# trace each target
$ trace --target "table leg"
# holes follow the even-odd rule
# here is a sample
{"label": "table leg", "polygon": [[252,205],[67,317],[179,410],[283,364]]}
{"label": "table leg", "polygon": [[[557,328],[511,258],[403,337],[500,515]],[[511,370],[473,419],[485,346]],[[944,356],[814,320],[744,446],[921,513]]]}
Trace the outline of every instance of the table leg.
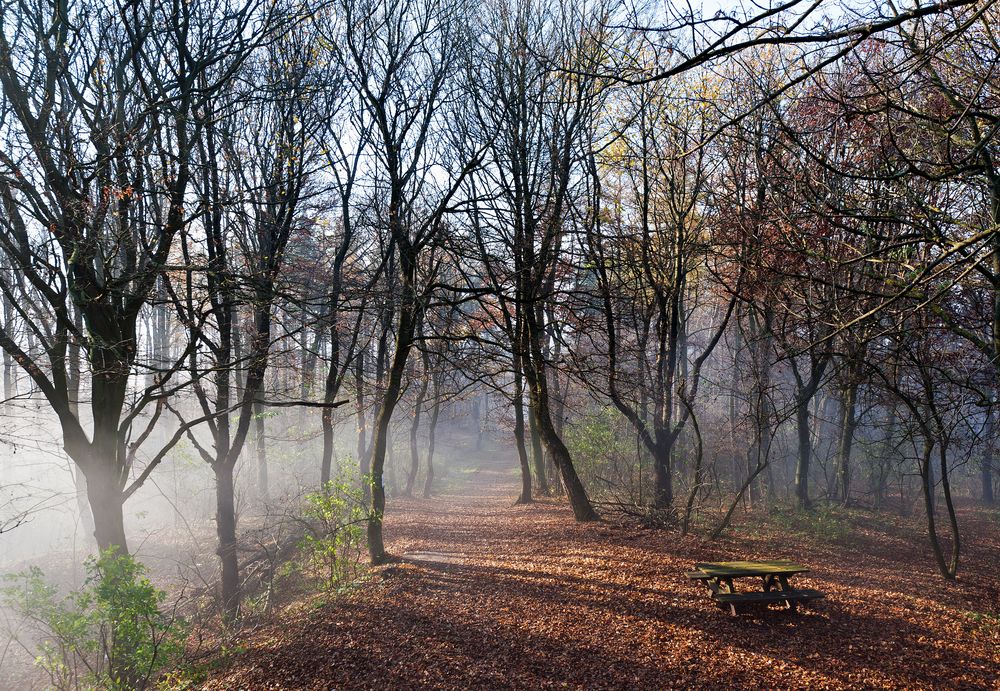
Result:
{"label": "table leg", "polygon": [[[730,593],[734,593],[735,591],[733,580],[732,578],[726,578],[725,580],[727,591]],[[733,616],[737,616],[737,612],[736,607],[734,602],[729,604],[731,615]]]}
{"label": "table leg", "polygon": [[[788,580],[787,576],[783,575],[779,575],[778,578],[780,585],[780,590],[782,591],[791,590]],[[795,601],[790,600],[786,600],[786,605],[788,609],[792,611],[796,611],[797,605]]]}
{"label": "table leg", "polygon": [[[730,578],[717,577],[704,581],[714,595],[730,593],[734,592],[733,580]],[[728,606],[733,617],[737,615],[735,604],[731,603]]]}

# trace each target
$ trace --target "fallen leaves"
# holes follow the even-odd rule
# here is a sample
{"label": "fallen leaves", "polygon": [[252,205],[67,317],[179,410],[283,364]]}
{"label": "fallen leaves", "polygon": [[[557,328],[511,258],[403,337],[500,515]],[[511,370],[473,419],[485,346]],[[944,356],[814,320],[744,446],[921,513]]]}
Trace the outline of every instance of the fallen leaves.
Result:
{"label": "fallen leaves", "polygon": [[[959,583],[947,584],[936,576],[919,543],[867,537],[863,548],[827,545],[764,531],[709,543],[668,532],[643,531],[639,540],[633,527],[613,523],[575,524],[569,509],[554,501],[512,507],[508,474],[481,471],[475,492],[429,500],[400,500],[390,504],[386,528],[392,553],[418,557],[388,566],[365,587],[322,607],[288,609],[274,624],[242,641],[245,650],[205,685],[205,689],[452,688],[853,688],[997,688],[1000,659],[997,632],[969,617],[969,610],[998,613],[996,578],[1000,560],[995,527],[965,519],[969,548]],[[796,579],[796,584],[825,591],[828,598],[795,614],[774,610],[732,618],[711,605],[704,588],[683,578],[694,562],[787,556],[810,565],[812,572]]]}

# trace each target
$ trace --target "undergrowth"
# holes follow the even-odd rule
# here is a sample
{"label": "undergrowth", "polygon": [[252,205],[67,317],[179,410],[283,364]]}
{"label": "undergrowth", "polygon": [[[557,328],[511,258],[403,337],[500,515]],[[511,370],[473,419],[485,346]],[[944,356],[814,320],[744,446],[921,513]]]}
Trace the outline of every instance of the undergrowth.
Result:
{"label": "undergrowth", "polygon": [[830,504],[820,504],[809,510],[803,510],[783,508],[773,508],[769,514],[769,522],[779,529],[804,535],[826,542],[844,545],[850,542],[854,533],[854,516],[849,509]]}
{"label": "undergrowth", "polygon": [[81,588],[61,596],[38,567],[5,578],[7,585],[3,590],[4,601],[27,621],[38,643],[23,642],[34,651],[36,664],[48,674],[52,688],[60,690],[101,689],[120,691],[148,688],[160,670],[180,662],[188,627],[175,613],[164,609],[165,592],[154,587],[146,577],[143,565],[130,556],[110,550],[86,562],[86,580]]}

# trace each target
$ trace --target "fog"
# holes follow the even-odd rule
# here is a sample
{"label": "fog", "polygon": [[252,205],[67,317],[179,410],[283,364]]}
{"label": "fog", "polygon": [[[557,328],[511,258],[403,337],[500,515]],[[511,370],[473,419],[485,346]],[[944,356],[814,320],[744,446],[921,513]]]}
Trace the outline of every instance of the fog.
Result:
{"label": "fog", "polygon": [[[19,574],[36,565],[64,593],[79,588],[85,575],[84,562],[98,550],[83,478],[61,447],[59,422],[38,399],[23,376],[12,385],[22,392],[6,403],[0,419],[0,475],[3,479],[0,504],[0,574]],[[190,439],[180,441],[124,505],[126,532],[132,554],[145,565],[154,584],[166,590],[171,606],[178,604],[187,615],[218,598],[215,588],[219,578],[216,526],[216,485],[212,470],[196,453]],[[252,437],[236,467],[237,514],[242,558],[249,558],[258,545],[285,540],[287,549],[296,539],[281,532],[290,518],[301,514],[304,497],[319,488],[322,435],[319,411],[287,409],[264,415],[267,492],[262,491],[257,439]],[[435,492],[447,492],[462,475],[474,468],[476,452],[511,455],[502,409],[491,409],[486,395],[444,403],[436,429]],[[33,664],[32,646],[39,642],[34,631],[19,614],[0,607],[0,688],[41,688],[49,684],[45,673]],[[359,437],[354,413],[341,415],[335,427],[334,476],[360,483],[360,467],[356,459]],[[393,426],[387,457],[386,482],[390,495],[402,493],[411,464],[410,420]],[[417,438],[420,463],[417,488],[423,487],[426,471],[427,431],[424,427]],[[178,427],[165,420],[154,425],[149,439],[163,443]],[[191,430],[198,442],[211,445],[208,429]]]}
{"label": "fog", "polygon": [[[962,553],[961,514],[969,506],[995,507],[1000,382],[1000,157],[996,92],[998,4],[957,1],[886,9],[879,3],[685,4],[428,0],[307,2],[222,0],[37,3],[0,3],[0,572],[40,567],[57,590],[24,584],[20,617],[5,611],[10,635],[0,654],[9,687],[32,675],[33,635],[62,611],[51,602],[87,603],[87,586],[147,598],[120,621],[142,620],[172,651],[135,641],[121,647],[153,658],[125,661],[97,645],[63,645],[52,664],[67,688],[118,675],[139,688],[211,637],[216,646],[271,613],[280,596],[338,589],[395,559],[389,516],[404,496],[431,512],[484,457],[510,470],[510,505],[552,502],[583,524],[608,518],[717,540],[742,516],[894,515],[920,526],[936,574],[955,582]],[[77,628],[98,639],[117,624],[88,620]],[[183,641],[175,613],[194,624]]]}
{"label": "fog", "polygon": [[[78,578],[84,558],[96,550],[90,511],[74,465],[61,449],[57,421],[40,406],[27,406],[22,399],[8,406],[0,419],[0,472],[3,478],[0,518],[0,573],[10,573],[34,564]],[[215,486],[211,469],[193,453],[191,445],[181,442],[125,505],[128,538],[144,561],[189,565],[214,553]],[[237,487],[241,517],[251,517],[292,505],[319,485],[319,448],[321,444],[318,414],[285,412],[267,420],[266,446],[269,486],[268,496],[261,496],[254,448],[248,448],[238,466]],[[460,461],[469,440],[479,435],[479,428],[466,404],[457,402],[442,415],[436,447],[437,481],[447,487],[450,472],[465,467]],[[401,490],[409,464],[409,425],[394,427],[387,468],[390,493]],[[353,453],[358,438],[352,420],[337,426],[337,466],[342,473],[359,472]],[[164,423],[153,433],[168,436],[174,429]],[[479,443],[495,444],[496,429]],[[421,436],[421,453],[425,453],[426,439]],[[421,465],[421,487],[425,471]]]}

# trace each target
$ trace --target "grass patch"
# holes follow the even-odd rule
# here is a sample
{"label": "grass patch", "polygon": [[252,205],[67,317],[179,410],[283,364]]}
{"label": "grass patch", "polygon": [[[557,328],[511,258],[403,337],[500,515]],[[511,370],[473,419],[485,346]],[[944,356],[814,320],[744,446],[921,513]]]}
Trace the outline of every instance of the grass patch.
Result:
{"label": "grass patch", "polygon": [[965,616],[972,622],[975,628],[988,637],[993,638],[1000,638],[1000,614],[985,612],[980,612],[971,611],[965,612]]}
{"label": "grass patch", "polygon": [[807,511],[784,508],[771,509],[769,521],[776,529],[800,534],[820,541],[842,545],[850,543],[854,535],[854,517],[851,510],[832,505],[824,504]]}
{"label": "grass patch", "polygon": [[979,510],[986,520],[997,526],[1000,526],[1000,507],[984,507]]}
{"label": "grass patch", "polygon": [[159,691],[186,691],[200,687],[205,682],[214,674],[228,668],[235,657],[248,652],[248,647],[240,642],[232,645],[222,645],[215,655],[204,661],[184,664],[162,676],[156,683],[155,688]]}

